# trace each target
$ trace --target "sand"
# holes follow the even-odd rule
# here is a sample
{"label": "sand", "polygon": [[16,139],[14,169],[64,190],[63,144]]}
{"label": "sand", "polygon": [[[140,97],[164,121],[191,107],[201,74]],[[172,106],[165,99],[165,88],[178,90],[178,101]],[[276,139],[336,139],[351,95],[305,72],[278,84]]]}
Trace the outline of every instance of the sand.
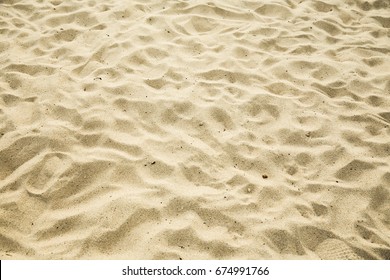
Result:
{"label": "sand", "polygon": [[75,1],[2,1],[0,6],[0,259],[390,259],[390,3],[386,1],[300,1],[296,0],[254,1],[179,1]]}

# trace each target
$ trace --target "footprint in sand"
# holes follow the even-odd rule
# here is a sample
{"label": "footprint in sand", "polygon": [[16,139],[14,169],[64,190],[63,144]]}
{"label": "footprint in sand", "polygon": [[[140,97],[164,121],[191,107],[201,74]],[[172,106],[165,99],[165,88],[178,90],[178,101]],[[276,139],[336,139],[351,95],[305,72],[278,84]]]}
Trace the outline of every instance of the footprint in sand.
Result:
{"label": "footprint in sand", "polygon": [[45,156],[41,162],[37,163],[36,167],[30,175],[27,181],[26,189],[29,194],[39,196],[44,194],[56,184],[61,176],[72,164],[72,160],[67,156],[63,154],[59,153],[50,153]]}
{"label": "footprint in sand", "polygon": [[315,250],[317,254],[321,259],[330,260],[358,260],[363,259],[355,253],[352,248],[342,241],[337,239],[330,238],[325,240],[318,245]]}

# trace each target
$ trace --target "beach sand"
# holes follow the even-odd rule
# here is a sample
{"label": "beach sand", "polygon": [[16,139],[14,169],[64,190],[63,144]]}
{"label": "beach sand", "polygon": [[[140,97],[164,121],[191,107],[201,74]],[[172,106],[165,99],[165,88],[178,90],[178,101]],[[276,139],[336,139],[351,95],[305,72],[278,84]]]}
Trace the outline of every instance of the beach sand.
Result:
{"label": "beach sand", "polygon": [[0,2],[0,259],[390,259],[390,3],[386,1],[305,1],[291,0],[257,1],[246,0],[236,1],[122,1],[118,0],[96,1],[4,1]]}

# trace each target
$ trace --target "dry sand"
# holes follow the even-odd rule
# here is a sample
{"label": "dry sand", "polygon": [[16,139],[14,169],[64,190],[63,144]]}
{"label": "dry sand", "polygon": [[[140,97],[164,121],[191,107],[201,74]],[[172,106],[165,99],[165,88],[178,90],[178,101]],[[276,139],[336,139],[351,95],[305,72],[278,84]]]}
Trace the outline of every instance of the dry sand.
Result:
{"label": "dry sand", "polygon": [[1,0],[0,8],[0,258],[17,259],[277,259],[390,259],[390,1],[249,1],[119,1],[19,1]]}

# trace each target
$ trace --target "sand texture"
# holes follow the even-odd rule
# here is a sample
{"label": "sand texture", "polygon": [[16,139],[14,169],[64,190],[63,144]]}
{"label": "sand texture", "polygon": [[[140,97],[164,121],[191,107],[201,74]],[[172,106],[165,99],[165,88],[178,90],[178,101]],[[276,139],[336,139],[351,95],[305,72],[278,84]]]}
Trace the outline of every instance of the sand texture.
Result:
{"label": "sand texture", "polygon": [[390,1],[333,0],[327,1],[278,0],[270,1],[234,0],[160,1],[0,0],[0,259],[367,259],[390,259]]}

